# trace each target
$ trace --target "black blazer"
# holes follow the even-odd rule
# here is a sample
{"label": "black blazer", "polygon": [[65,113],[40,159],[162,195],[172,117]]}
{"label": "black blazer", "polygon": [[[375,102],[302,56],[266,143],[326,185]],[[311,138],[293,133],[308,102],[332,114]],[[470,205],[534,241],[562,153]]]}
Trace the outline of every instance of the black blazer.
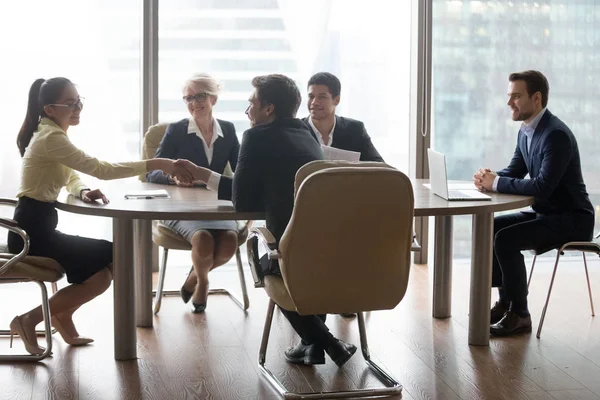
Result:
{"label": "black blazer", "polygon": [[281,119],[268,124],[259,125],[248,130],[244,133],[240,150],[237,170],[233,178],[222,177],[219,184],[218,195],[219,199],[232,200],[236,211],[266,212],[266,226],[276,239],[278,244],[291,217],[294,203],[294,187],[295,175],[299,168],[311,161],[323,159],[323,154],[319,145],[311,136],[304,123],[298,119]]}
{"label": "black blazer", "polygon": [[[196,134],[188,133],[189,119],[186,118],[180,121],[169,124],[158,148],[155,157],[158,158],[181,159],[186,159],[199,166],[211,169],[213,171],[222,174],[228,161],[230,163],[232,171],[236,170],[239,149],[240,145],[236,134],[234,125],[230,122],[221,120],[217,120],[222,130],[223,136],[216,139],[213,145],[213,155],[210,166],[208,162],[202,141]],[[148,182],[164,184],[168,184],[173,183],[159,170],[147,172],[146,178]]]}
{"label": "black blazer", "polygon": [[[344,150],[359,152],[361,154],[360,161],[370,161],[385,162],[374,146],[366,130],[363,122],[349,118],[342,117],[335,115],[336,123],[333,134],[332,147]],[[318,132],[314,132],[310,126],[309,121],[309,116],[302,119],[310,131],[314,139],[319,143],[317,136]]]}
{"label": "black blazer", "polygon": [[[527,137],[523,132],[519,131],[517,145],[512,159],[508,167],[498,172],[499,178],[497,188],[498,192],[505,193],[535,196],[533,208],[538,214],[548,215],[566,213],[573,213],[581,215],[586,220],[591,219],[593,230],[594,209],[589,199],[583,179],[577,141],[570,129],[547,109],[539,122],[532,139],[529,152],[526,147]],[[529,173],[530,179],[523,179]]]}

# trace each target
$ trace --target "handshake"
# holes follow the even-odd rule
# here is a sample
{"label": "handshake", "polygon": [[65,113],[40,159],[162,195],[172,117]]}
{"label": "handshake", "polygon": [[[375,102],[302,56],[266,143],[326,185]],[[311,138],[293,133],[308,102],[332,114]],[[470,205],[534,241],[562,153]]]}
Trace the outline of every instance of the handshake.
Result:
{"label": "handshake", "polygon": [[174,160],[164,159],[164,162],[160,169],[162,170],[164,174],[169,176],[172,181],[179,186],[190,187],[197,183],[206,183],[211,175],[211,170],[206,168],[200,167],[190,161],[183,159]]}

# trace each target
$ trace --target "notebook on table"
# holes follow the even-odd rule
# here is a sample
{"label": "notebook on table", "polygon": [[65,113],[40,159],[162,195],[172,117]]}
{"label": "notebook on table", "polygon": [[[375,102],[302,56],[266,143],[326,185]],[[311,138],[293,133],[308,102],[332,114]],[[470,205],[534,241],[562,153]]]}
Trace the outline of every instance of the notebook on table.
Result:
{"label": "notebook on table", "polygon": [[156,190],[144,190],[128,192],[124,195],[125,199],[143,199],[166,198],[170,198],[169,194],[166,190],[162,189],[158,189]]}

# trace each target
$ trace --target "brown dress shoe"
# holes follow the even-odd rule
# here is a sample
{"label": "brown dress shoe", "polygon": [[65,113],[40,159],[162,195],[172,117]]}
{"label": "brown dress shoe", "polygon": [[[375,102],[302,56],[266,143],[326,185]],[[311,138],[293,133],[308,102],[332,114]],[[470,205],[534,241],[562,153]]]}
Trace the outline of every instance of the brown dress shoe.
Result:
{"label": "brown dress shoe", "polygon": [[490,334],[494,336],[510,336],[525,333],[531,333],[532,329],[531,315],[522,316],[512,311],[507,311],[502,319],[497,323],[490,326]]}
{"label": "brown dress shoe", "polygon": [[503,304],[499,301],[496,301],[492,308],[491,307],[490,316],[490,325],[496,324],[497,323],[501,320],[504,315],[508,310],[508,307]]}

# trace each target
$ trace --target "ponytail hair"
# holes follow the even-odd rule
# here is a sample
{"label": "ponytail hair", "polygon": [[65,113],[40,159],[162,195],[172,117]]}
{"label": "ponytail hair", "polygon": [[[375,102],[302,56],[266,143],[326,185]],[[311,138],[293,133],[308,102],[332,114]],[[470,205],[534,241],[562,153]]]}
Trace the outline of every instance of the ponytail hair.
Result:
{"label": "ponytail hair", "polygon": [[25,118],[17,137],[17,145],[22,158],[33,136],[33,134],[37,128],[41,118],[46,116],[44,110],[44,106],[57,103],[61,96],[65,87],[69,84],[73,84],[66,78],[59,77],[46,80],[41,78],[34,81],[29,92],[27,110]]}

